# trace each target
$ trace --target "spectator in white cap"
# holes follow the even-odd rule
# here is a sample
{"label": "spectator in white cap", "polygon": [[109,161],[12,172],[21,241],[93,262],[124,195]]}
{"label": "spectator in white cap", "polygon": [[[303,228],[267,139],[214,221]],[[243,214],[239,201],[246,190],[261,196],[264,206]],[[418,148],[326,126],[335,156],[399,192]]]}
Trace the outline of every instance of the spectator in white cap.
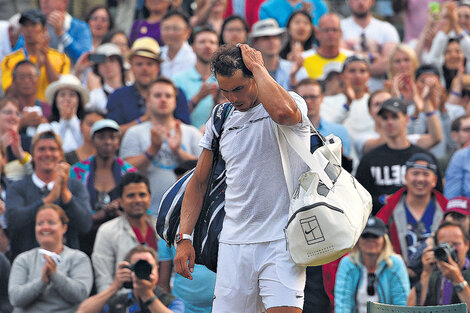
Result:
{"label": "spectator in white cap", "polygon": [[248,39],[248,44],[262,53],[263,61],[270,75],[284,88],[288,90],[294,88],[299,80],[309,77],[301,62],[291,62],[280,58],[280,52],[282,47],[282,43],[286,40],[286,33],[284,28],[280,28],[275,19],[269,18],[270,19],[261,20],[254,24]]}
{"label": "spectator in white cap", "polygon": [[100,225],[109,220],[121,215],[117,199],[119,195],[116,188],[123,174],[137,170],[133,166],[117,157],[117,151],[119,150],[121,134],[119,125],[115,121],[108,119],[102,119],[95,122],[91,128],[90,135],[96,153],[89,158],[75,164],[70,169],[70,178],[74,178],[80,180],[86,188],[90,197],[90,204],[92,209],[93,225],[90,232],[80,237],[80,246],[81,250],[90,255],[93,250],[93,245],[95,240],[96,232]]}
{"label": "spectator in white cap", "polygon": [[73,75],[62,75],[59,80],[49,85],[46,91],[46,96],[48,103],[51,103],[51,110],[50,123],[40,124],[37,129],[36,133],[40,133],[49,130],[51,130],[60,136],[63,141],[63,149],[65,153],[76,149],[82,145],[83,140],[83,136],[80,130],[80,122],[84,109],[85,104],[89,101],[89,94],[87,89],[83,87],[77,77]]}
{"label": "spectator in white cap", "polygon": [[90,91],[90,101],[86,105],[86,109],[96,110],[105,114],[107,113],[106,105],[107,105],[108,96],[117,89],[126,86],[124,62],[121,51],[118,46],[112,43],[106,43],[99,46],[94,53],[89,55],[89,59],[92,63],[92,68],[93,72],[89,72],[86,79],[88,88]]}

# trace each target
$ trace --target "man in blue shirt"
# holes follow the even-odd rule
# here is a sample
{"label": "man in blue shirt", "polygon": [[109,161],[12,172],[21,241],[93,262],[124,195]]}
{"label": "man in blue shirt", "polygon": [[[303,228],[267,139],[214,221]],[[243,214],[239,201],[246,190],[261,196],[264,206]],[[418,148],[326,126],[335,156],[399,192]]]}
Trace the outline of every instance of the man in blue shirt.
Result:
{"label": "man in blue shirt", "polygon": [[[155,250],[145,245],[137,245],[128,252],[123,261],[119,263],[113,283],[108,288],[84,301],[76,312],[101,312],[105,313],[112,312],[167,312],[168,309],[175,313],[184,313],[184,305],[182,301],[170,294],[163,292],[157,285],[159,277],[158,274],[158,257]],[[132,289],[127,293],[116,293],[124,286]],[[144,278],[138,273],[147,274],[149,278]]]}
{"label": "man in blue shirt", "polygon": [[294,11],[302,10],[306,10],[312,17],[312,21],[314,25],[318,26],[318,21],[322,15],[328,12],[328,8],[323,0],[268,0],[263,3],[260,8],[259,12],[259,16],[260,20],[270,18],[274,18],[278,23],[280,27],[285,27],[289,18]]}
{"label": "man in blue shirt", "polygon": [[470,147],[466,147],[455,152],[448,166],[446,173],[446,182],[445,186],[444,193],[446,197],[451,198],[458,196],[470,197]]}
{"label": "man in blue shirt", "polygon": [[62,52],[63,52],[75,63],[82,54],[92,49],[92,38],[90,30],[86,23],[75,18],[66,12],[69,0],[64,0],[62,1],[40,1],[40,5],[41,9],[47,17],[48,31],[50,39],[49,46]]}
{"label": "man in blue shirt", "polygon": [[306,101],[308,109],[308,116],[313,125],[314,125],[321,135],[325,137],[331,134],[338,136],[341,139],[343,147],[343,153],[346,157],[350,155],[351,143],[350,137],[346,129],[343,125],[329,122],[321,118],[320,113],[320,107],[324,96],[321,85],[318,81],[307,77],[299,82],[296,91]]}
{"label": "man in blue shirt", "polygon": [[[143,37],[136,40],[132,46],[129,58],[129,62],[131,66],[131,70],[135,78],[135,83],[129,86],[125,86],[118,89],[109,96],[107,106],[108,113],[107,118],[115,120],[120,125],[122,134],[130,127],[148,120],[149,118],[146,108],[145,98],[148,92],[148,85],[159,76],[160,66],[162,61],[160,57],[160,48],[157,42],[153,38],[147,37]],[[177,96],[177,106],[174,114],[176,118],[188,124],[190,122],[188,106],[183,92],[179,92]]]}
{"label": "man in blue shirt", "polygon": [[214,29],[207,27],[202,27],[194,31],[190,39],[193,50],[197,57],[195,66],[190,69],[180,73],[174,76],[173,80],[176,85],[184,91],[185,96],[189,99],[188,104],[191,115],[191,122],[194,127],[199,128],[205,124],[209,118],[214,104],[214,97],[217,93],[218,87],[216,78],[212,74],[210,67],[210,57],[218,49],[218,36]]}

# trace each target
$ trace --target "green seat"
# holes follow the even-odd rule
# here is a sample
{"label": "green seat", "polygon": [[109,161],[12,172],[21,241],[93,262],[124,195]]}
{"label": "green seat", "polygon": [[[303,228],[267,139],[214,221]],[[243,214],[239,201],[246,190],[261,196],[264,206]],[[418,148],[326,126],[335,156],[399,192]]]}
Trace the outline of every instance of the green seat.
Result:
{"label": "green seat", "polygon": [[367,313],[445,313],[467,313],[467,307],[466,303],[453,304],[449,305],[433,306],[406,306],[383,304],[369,301],[367,304]]}

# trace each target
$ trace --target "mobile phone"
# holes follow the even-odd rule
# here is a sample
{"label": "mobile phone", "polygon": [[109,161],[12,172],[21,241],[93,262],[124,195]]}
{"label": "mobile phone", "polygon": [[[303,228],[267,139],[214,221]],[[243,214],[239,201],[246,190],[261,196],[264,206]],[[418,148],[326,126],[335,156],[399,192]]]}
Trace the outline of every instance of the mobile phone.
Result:
{"label": "mobile phone", "polygon": [[430,2],[429,2],[428,6],[429,8],[429,12],[434,15],[436,15],[440,13],[440,4],[438,2],[434,1]]}
{"label": "mobile phone", "polygon": [[104,63],[106,60],[106,55],[102,54],[91,54],[88,56],[88,60],[91,62],[98,63]]}

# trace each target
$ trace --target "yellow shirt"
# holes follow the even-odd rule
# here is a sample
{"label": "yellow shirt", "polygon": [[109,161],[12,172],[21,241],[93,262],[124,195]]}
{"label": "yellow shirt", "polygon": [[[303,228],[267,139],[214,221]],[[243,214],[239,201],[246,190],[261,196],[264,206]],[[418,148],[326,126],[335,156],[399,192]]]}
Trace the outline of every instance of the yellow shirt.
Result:
{"label": "yellow shirt", "polygon": [[[2,71],[1,76],[2,89],[5,91],[12,85],[12,73],[16,64],[21,61],[26,59],[26,57],[23,49],[20,49],[8,55],[2,60],[1,67]],[[69,58],[63,53],[51,48],[49,48],[47,55],[52,66],[59,75],[70,73],[70,69],[71,63]],[[45,92],[50,82],[48,81],[45,66],[41,66],[40,71],[38,86],[37,98],[43,101],[46,101]],[[38,60],[36,56],[29,56],[29,59],[32,63],[37,64]]]}
{"label": "yellow shirt", "polygon": [[[303,65],[307,72],[309,77],[315,79],[322,79],[325,77],[322,77],[325,69],[332,69],[341,71],[342,65],[347,57],[345,53],[340,51],[337,57],[333,58],[325,58],[316,53],[304,59]],[[327,72],[332,71],[328,70]]]}

